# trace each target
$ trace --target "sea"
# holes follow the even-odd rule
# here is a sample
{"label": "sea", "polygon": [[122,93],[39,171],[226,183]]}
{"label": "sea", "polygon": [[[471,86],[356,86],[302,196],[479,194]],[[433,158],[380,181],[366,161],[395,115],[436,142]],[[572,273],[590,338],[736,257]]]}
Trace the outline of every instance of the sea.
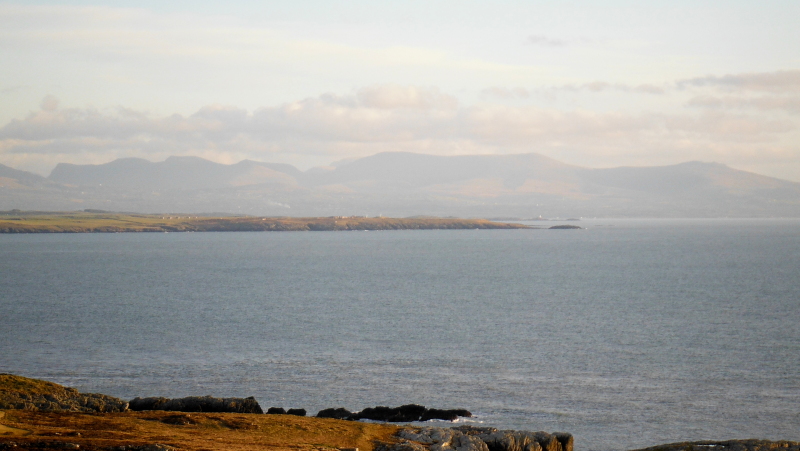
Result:
{"label": "sea", "polygon": [[[126,399],[151,396],[254,396],[263,407],[306,408],[312,415],[323,408],[344,407],[350,410],[415,403],[437,408],[468,408],[475,416],[457,423],[508,429],[573,433],[577,450],[626,450],[679,441],[754,438],[800,440],[800,219],[582,219],[579,230],[482,230],[68,234],[0,234],[0,370]],[[530,222],[544,228],[557,222]]]}

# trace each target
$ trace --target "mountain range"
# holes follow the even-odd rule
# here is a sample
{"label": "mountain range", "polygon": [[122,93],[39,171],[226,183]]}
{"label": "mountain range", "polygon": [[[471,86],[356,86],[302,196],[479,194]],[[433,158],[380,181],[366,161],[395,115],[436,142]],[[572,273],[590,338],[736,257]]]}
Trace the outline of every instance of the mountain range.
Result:
{"label": "mountain range", "polygon": [[130,157],[98,165],[58,164],[47,178],[0,165],[0,210],[78,210],[89,209],[149,213],[189,212],[194,213],[211,212],[273,216],[327,216],[331,215],[402,216],[422,215],[441,216],[526,218],[585,217],[800,217],[800,184],[730,168],[720,163],[689,162],[668,166],[595,169],[566,164],[538,154],[442,156],[397,152],[389,152],[339,163],[329,168],[315,168],[304,172],[290,165],[245,160],[229,166],[194,157],[171,157],[160,163]]}

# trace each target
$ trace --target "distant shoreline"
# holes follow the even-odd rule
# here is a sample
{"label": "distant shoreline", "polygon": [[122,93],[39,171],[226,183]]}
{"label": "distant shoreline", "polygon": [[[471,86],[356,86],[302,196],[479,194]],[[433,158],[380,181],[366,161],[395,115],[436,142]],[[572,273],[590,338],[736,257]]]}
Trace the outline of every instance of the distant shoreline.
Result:
{"label": "distant shoreline", "polygon": [[307,217],[303,218],[281,217],[224,216],[216,217],[188,215],[165,215],[82,212],[39,212],[8,211],[0,213],[0,233],[120,233],[143,232],[197,232],[262,231],[348,231],[472,229],[525,229],[538,228],[520,224],[496,222],[483,219],[438,218],[378,218],[336,216],[328,217]]}

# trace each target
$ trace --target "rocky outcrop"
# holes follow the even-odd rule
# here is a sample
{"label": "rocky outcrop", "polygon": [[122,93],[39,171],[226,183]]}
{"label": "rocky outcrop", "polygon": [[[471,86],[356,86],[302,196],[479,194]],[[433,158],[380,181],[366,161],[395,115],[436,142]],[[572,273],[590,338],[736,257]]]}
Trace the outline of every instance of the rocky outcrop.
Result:
{"label": "rocky outcrop", "polygon": [[345,408],[328,408],[322,410],[317,413],[316,417],[321,418],[331,418],[335,419],[348,420],[352,419],[353,413]]}
{"label": "rocky outcrop", "polygon": [[792,441],[775,441],[752,439],[744,440],[712,441],[683,442],[667,444],[636,450],[634,451],[800,451],[800,442]]}
{"label": "rocky outcrop", "polygon": [[176,398],[172,399],[160,397],[136,398],[130,401],[129,406],[130,410],[139,411],[152,410],[191,412],[222,412],[245,413],[256,413],[261,414],[263,411],[254,397],[242,398],[216,398],[209,396],[195,397]]}
{"label": "rocky outcrop", "polygon": [[270,407],[266,413],[269,414],[287,415],[302,416],[306,416],[307,412],[305,409],[299,408],[291,408],[287,410],[281,407]]}
{"label": "rocky outcrop", "polygon": [[399,437],[406,440],[416,442],[424,445],[428,445],[430,451],[489,451],[487,444],[478,437],[473,435],[468,435],[457,429],[441,428],[404,428],[398,434]]}
{"label": "rocky outcrop", "polygon": [[409,404],[398,407],[393,407],[379,406],[365,409],[359,412],[352,412],[344,408],[331,408],[320,411],[316,416],[322,418],[331,418],[351,420],[354,421],[364,419],[376,421],[395,422],[409,422],[426,421],[434,419],[439,419],[449,421],[453,421],[460,417],[470,417],[473,415],[468,410],[462,409],[429,409],[424,406],[413,404]]}
{"label": "rocky outcrop", "polygon": [[366,419],[375,421],[396,422],[408,422],[419,421],[427,409],[423,406],[414,404],[409,404],[394,408],[383,406],[379,406],[372,408],[366,408],[355,414],[355,420]]}
{"label": "rocky outcrop", "polygon": [[466,426],[454,427],[456,428],[416,427],[408,427],[401,429],[397,436],[403,440],[397,444],[382,444],[382,451],[553,451],[573,451],[573,439],[571,434],[565,433],[555,433],[519,431],[505,431],[494,428]]}
{"label": "rocky outcrop", "polygon": [[44,381],[6,374],[0,374],[0,409],[13,409],[47,411],[98,412],[121,412],[128,409],[128,403],[120,399],[105,395],[90,393],[81,393],[75,389]]}

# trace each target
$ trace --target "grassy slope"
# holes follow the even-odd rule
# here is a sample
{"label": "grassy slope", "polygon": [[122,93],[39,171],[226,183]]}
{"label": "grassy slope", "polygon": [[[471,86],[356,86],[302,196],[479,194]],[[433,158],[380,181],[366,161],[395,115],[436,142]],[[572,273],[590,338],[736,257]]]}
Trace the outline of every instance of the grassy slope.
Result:
{"label": "grassy slope", "polygon": [[1,212],[0,217],[0,233],[83,232],[147,232],[212,231],[283,231],[334,230],[394,230],[417,229],[514,229],[527,227],[519,224],[507,224],[478,219],[398,218],[329,217],[315,218],[216,217],[174,216],[101,213],[47,213]]}
{"label": "grassy slope", "polygon": [[91,449],[159,443],[185,450],[239,450],[262,449],[287,450],[331,450],[343,448],[357,448],[364,451],[372,451],[375,440],[391,442],[398,426],[284,415],[217,413],[186,413],[155,411],[96,414],[11,410],[0,421],[17,431],[28,431],[4,437],[0,435],[0,442],[13,441],[20,445],[45,441],[74,443],[80,445],[80,449]]}
{"label": "grassy slope", "polygon": [[[87,450],[124,446],[137,446],[156,443],[165,444],[185,450],[238,450],[261,449],[288,450],[331,450],[341,448],[356,448],[367,451],[373,450],[375,440],[391,442],[399,427],[390,425],[279,415],[220,413],[187,413],[158,411],[113,413],[46,412],[27,410],[8,410],[0,413],[0,449],[3,443],[13,442],[25,449],[36,443],[74,443]],[[9,394],[54,395],[65,392],[67,388],[49,382],[9,375],[0,375],[0,398]]]}

